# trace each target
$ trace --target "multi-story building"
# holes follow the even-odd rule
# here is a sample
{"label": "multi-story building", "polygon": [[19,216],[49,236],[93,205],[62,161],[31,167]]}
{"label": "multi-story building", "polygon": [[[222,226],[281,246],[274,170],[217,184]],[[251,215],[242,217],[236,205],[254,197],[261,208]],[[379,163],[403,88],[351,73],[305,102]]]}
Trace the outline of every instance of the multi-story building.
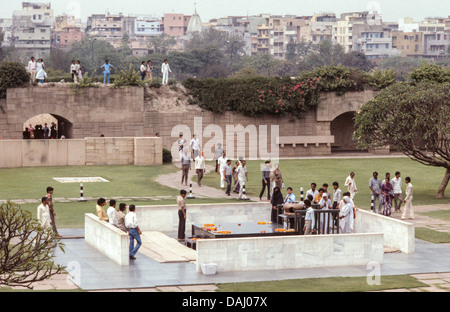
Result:
{"label": "multi-story building", "polygon": [[372,59],[396,55],[400,55],[399,51],[393,48],[390,28],[383,23],[380,15],[376,12],[355,12],[351,13],[346,13],[342,14],[340,20],[338,20],[334,29],[333,38],[336,43],[341,44],[344,48],[345,52],[350,52],[355,51],[364,53],[368,59]]}
{"label": "multi-story building", "polygon": [[423,56],[431,58],[441,57],[445,57],[447,50],[450,45],[450,33],[446,32],[446,23],[444,18],[427,18],[421,23],[419,23],[419,32],[423,32]]}
{"label": "multi-story building", "polygon": [[53,46],[58,48],[65,49],[69,49],[73,43],[81,41],[84,35],[84,29],[82,25],[80,20],[76,20],[74,16],[72,15],[63,14],[56,17],[55,20],[55,24],[53,32]]}
{"label": "multi-story building", "polygon": [[54,23],[54,18],[53,11],[50,3],[38,3],[22,2],[22,10],[15,10],[13,13],[13,19],[11,29],[11,38],[17,52],[21,54],[24,58],[28,58],[32,56],[44,58],[49,57],[51,48],[52,30]]}
{"label": "multi-story building", "polygon": [[136,37],[148,37],[161,35],[163,33],[161,25],[161,21],[157,18],[151,16],[147,16],[139,15],[141,16],[137,16],[135,20],[134,33]]}
{"label": "multi-story building", "polygon": [[332,41],[333,28],[337,21],[337,19],[334,13],[323,13],[314,15],[310,20],[306,20],[306,25],[300,28],[301,40],[311,41],[316,44],[320,43],[322,41],[327,40]]}
{"label": "multi-story building", "polygon": [[177,37],[185,36],[187,32],[188,25],[191,17],[183,14],[173,13],[166,13],[163,18],[161,22],[161,26],[163,33],[170,36]]}
{"label": "multi-story building", "polygon": [[12,25],[12,18],[0,18],[0,32],[4,33],[3,34],[3,42],[1,42],[1,45],[4,46],[9,46],[11,45],[12,35],[11,31]]}
{"label": "multi-story building", "polygon": [[419,58],[423,56],[423,33],[414,31],[412,32],[396,31],[392,31],[392,40],[393,48],[397,49],[401,54],[402,57],[414,57]]}
{"label": "multi-story building", "polygon": [[270,16],[266,18],[265,23],[258,26],[256,38],[252,42],[252,54],[269,54],[280,59],[285,59],[287,44],[292,41],[297,42],[300,38],[301,34],[300,29],[306,25],[306,20],[295,16]]}

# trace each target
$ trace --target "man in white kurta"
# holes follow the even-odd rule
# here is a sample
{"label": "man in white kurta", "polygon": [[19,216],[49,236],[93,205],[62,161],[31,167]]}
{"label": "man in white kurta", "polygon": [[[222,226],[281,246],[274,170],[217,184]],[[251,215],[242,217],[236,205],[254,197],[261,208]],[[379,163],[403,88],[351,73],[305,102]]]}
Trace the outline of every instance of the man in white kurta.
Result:
{"label": "man in white kurta", "polygon": [[346,196],[345,196],[343,200],[345,204],[340,208],[339,219],[340,217],[339,226],[340,228],[340,232],[344,234],[347,233],[352,233],[353,231],[353,203],[350,197]]}
{"label": "man in white kurta", "polygon": [[239,184],[240,186],[239,195],[239,199],[245,199],[247,198],[243,191],[245,187],[245,185],[248,180],[248,172],[246,166],[245,168],[246,161],[241,159],[240,164],[236,170],[237,175]]}
{"label": "man in white kurta", "polygon": [[169,74],[170,73],[172,72],[168,63],[167,58],[162,65],[161,70],[163,76],[162,83],[164,85],[168,84]]}
{"label": "man in white kurta", "polygon": [[218,158],[218,162],[220,178],[220,186],[221,188],[225,188],[225,180],[224,182],[225,177],[223,174],[224,167],[226,166],[228,158],[227,159],[226,154],[227,153],[223,152],[221,157]]}
{"label": "man in white kurta", "polygon": [[345,185],[346,186],[348,187],[348,192],[350,192],[350,196],[353,201],[356,193],[357,193],[357,189],[355,179],[354,180],[355,173],[353,172],[351,172],[349,176],[346,178]]}
{"label": "man in white kurta", "polygon": [[414,219],[414,214],[412,205],[413,193],[413,185],[411,184],[411,180],[408,176],[407,178],[406,176],[405,181],[407,184],[405,195],[406,195],[404,202],[405,204],[404,210],[401,218],[402,220],[409,219]]}
{"label": "man in white kurta", "polygon": [[47,199],[48,198],[44,197],[42,199],[42,203],[38,206],[37,211],[37,218],[42,228],[45,229],[50,228],[51,226],[50,209],[47,203]]}
{"label": "man in white kurta", "polygon": [[[327,234],[329,229],[332,225],[331,213],[320,213],[320,233],[325,234]],[[320,208],[322,211],[327,210],[333,209],[331,201],[326,193],[323,193],[322,197],[319,203]]]}

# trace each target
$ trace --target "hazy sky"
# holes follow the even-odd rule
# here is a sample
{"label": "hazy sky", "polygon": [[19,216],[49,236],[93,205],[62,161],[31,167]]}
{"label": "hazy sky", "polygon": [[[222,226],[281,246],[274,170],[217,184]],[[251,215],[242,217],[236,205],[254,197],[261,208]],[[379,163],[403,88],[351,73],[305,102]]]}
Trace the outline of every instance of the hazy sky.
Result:
{"label": "hazy sky", "polygon": [[[396,21],[403,17],[413,17],[417,22],[426,17],[450,16],[450,0],[380,0],[376,1],[358,0],[130,0],[126,1],[122,0],[35,0],[26,0],[30,2],[51,2],[55,15],[69,13],[79,17],[85,22],[88,16],[94,13],[104,13],[108,11],[113,14],[121,12],[126,15],[146,14],[159,17],[166,13],[182,13],[188,15],[192,14],[194,10],[194,3],[197,3],[197,10],[203,22],[213,18],[222,17],[230,15],[254,15],[262,13],[268,13],[280,15],[290,14],[295,15],[309,15],[322,12],[333,12],[339,15],[345,12],[372,10],[376,10],[381,13],[384,21]],[[0,17],[11,17],[13,10],[20,10],[23,0],[0,0]]]}

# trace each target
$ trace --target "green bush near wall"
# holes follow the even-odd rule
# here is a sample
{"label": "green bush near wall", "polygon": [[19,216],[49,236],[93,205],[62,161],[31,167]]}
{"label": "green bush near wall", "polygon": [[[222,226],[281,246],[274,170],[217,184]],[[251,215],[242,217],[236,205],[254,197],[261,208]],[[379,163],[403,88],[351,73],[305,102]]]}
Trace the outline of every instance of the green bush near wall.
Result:
{"label": "green bush near wall", "polygon": [[311,71],[303,72],[295,78],[287,77],[258,77],[242,78],[236,77],[228,78],[188,79],[183,83],[194,99],[193,104],[197,104],[204,109],[220,114],[226,111],[234,111],[250,117],[257,117],[265,115],[290,116],[294,118],[302,118],[305,112],[316,106],[319,102],[321,92],[335,92],[340,96],[349,91],[362,91],[367,88],[373,88],[374,84],[379,88],[384,88],[394,82],[391,78],[392,72],[377,73],[375,78],[372,74],[344,66],[338,65],[321,67]]}

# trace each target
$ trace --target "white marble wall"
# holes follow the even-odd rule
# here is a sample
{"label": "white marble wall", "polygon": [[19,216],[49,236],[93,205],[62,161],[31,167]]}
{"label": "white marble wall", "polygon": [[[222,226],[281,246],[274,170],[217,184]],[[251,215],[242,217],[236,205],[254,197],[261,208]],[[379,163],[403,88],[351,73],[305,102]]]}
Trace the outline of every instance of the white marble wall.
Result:
{"label": "white marble wall", "polygon": [[[243,203],[203,204],[191,204],[186,199],[187,207],[186,232],[187,236],[191,234],[191,225],[195,224],[236,222],[241,223],[247,222],[270,221],[270,211],[271,207],[270,203],[248,202]],[[150,230],[155,231],[170,232],[177,231],[178,227],[178,209],[177,205],[152,205],[150,206],[136,206],[136,213],[140,226],[141,230],[146,231]]]}
{"label": "white marble wall", "polygon": [[215,239],[197,240],[197,259],[196,266],[197,272],[201,272],[201,264],[216,263],[218,272],[257,270],[289,269],[319,267],[365,265],[372,261],[383,263],[383,233],[378,233],[365,234],[318,235],[308,236],[292,236],[245,238]]}
{"label": "white marble wall", "polygon": [[87,213],[85,216],[85,241],[89,244],[120,265],[129,265],[129,239],[128,234],[104,221],[100,221],[97,216],[91,213]]}
{"label": "white marble wall", "polygon": [[384,246],[395,248],[398,248],[401,252],[408,253],[414,253],[415,249],[415,231],[414,224],[378,214],[363,210],[358,210],[356,214],[355,223],[355,233],[367,233],[380,232],[384,234]]}

